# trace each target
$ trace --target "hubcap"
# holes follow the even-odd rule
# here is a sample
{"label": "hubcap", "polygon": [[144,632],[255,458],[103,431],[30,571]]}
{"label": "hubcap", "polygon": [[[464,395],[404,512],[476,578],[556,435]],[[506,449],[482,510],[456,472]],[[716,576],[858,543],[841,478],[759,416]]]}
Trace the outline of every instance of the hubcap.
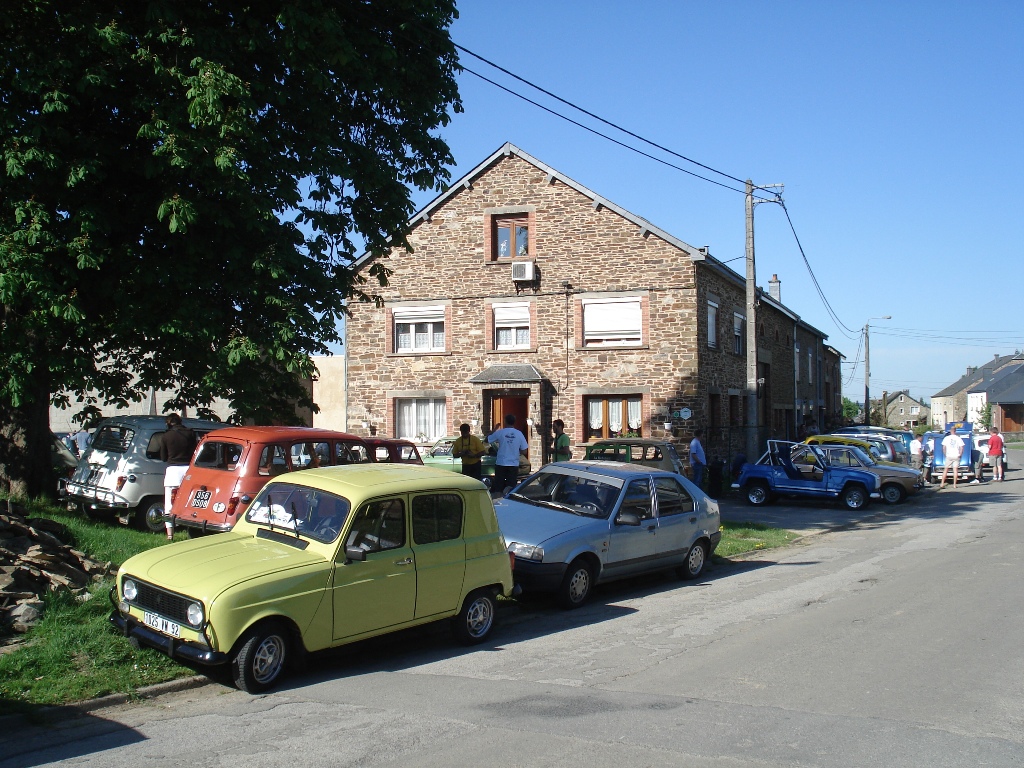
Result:
{"label": "hubcap", "polygon": [[758,485],[749,492],[749,499],[755,503],[760,503],[764,500],[765,496],[765,492],[763,488]]}
{"label": "hubcap", "polygon": [[884,491],[885,499],[891,503],[894,503],[899,500],[900,495],[899,490],[893,487],[889,487]]}
{"label": "hubcap", "polygon": [[156,531],[163,530],[165,517],[164,513],[163,504],[151,504],[146,511],[146,525],[152,530]]}
{"label": "hubcap", "polygon": [[467,613],[467,629],[470,635],[474,637],[480,637],[487,632],[493,620],[492,602],[482,597],[474,601]]}
{"label": "hubcap", "polygon": [[849,496],[849,505],[853,508],[860,508],[863,504],[863,495],[858,491],[853,491]]}
{"label": "hubcap", "polygon": [[589,572],[584,568],[579,568],[573,575],[569,583],[569,595],[572,602],[579,602],[585,598],[589,591]]}
{"label": "hubcap", "polygon": [[702,569],[704,561],[704,551],[703,547],[699,545],[695,545],[690,551],[688,564],[690,573],[693,575],[697,575]]}
{"label": "hubcap", "polygon": [[280,671],[284,656],[284,643],[282,638],[272,634],[264,639],[255,652],[253,660],[253,675],[257,682],[262,684],[272,681]]}

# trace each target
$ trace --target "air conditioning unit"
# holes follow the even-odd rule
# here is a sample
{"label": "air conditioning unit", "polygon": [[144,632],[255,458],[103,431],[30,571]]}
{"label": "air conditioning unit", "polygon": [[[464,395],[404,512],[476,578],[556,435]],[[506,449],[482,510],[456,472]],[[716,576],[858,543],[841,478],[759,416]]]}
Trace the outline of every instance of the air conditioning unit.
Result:
{"label": "air conditioning unit", "polygon": [[535,262],[531,261],[514,261],[511,265],[511,275],[513,281],[522,282],[530,282],[535,280]]}

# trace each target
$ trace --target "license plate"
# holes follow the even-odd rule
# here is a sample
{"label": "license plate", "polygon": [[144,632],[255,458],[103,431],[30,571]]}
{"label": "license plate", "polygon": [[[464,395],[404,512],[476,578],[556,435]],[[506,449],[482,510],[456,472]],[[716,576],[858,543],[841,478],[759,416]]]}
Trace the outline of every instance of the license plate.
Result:
{"label": "license plate", "polygon": [[199,490],[201,491],[196,491],[192,499],[191,506],[194,508],[204,509],[208,507],[212,494],[211,492]]}
{"label": "license plate", "polygon": [[153,613],[145,612],[143,615],[143,623],[148,626],[166,635],[177,638],[180,638],[180,625],[176,623],[169,621]]}

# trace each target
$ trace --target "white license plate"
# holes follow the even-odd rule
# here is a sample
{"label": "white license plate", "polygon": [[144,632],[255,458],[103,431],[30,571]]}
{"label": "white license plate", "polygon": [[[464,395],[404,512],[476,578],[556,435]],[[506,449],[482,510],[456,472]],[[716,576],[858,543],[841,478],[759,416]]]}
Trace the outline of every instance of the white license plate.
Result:
{"label": "white license plate", "polygon": [[196,491],[192,499],[191,506],[194,508],[204,509],[208,507],[212,494],[211,492],[199,490],[201,491]]}
{"label": "white license plate", "polygon": [[145,612],[143,615],[143,623],[148,626],[162,633],[176,638],[180,638],[180,625],[176,623],[169,621],[153,613]]}

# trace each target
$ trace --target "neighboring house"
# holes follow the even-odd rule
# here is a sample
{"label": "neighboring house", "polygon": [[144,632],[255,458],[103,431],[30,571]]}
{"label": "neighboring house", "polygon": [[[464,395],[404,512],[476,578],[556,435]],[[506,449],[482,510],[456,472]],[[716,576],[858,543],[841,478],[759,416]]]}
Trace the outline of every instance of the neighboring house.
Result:
{"label": "neighboring house", "polygon": [[1019,382],[1024,371],[1024,361],[1015,361],[987,375],[982,381],[972,386],[967,393],[967,420],[976,423],[990,401],[995,408],[996,397],[1005,390],[1011,389]]}
{"label": "neighboring house", "polygon": [[[370,431],[425,442],[456,432],[459,423],[470,423],[475,433],[485,433],[511,413],[528,438],[533,466],[549,460],[552,419],[562,418],[574,444],[615,436],[667,437],[686,444],[697,427],[704,428],[708,452],[726,457],[743,444],[747,340],[744,278],[700,248],[690,245],[598,195],[508,143],[416,214],[410,222],[412,253],[397,248],[380,261],[391,273],[386,287],[377,287],[372,276],[362,288],[379,302],[353,303],[346,327],[348,370],[348,427],[356,434]],[[836,421],[841,399],[838,352],[825,344],[827,337],[782,304],[777,279],[770,294],[760,291],[757,314],[758,406],[761,435],[793,436],[799,421]],[[376,259],[365,254],[354,265],[365,276]]]}
{"label": "neighboring house", "polygon": [[989,394],[989,400],[992,404],[992,424],[1002,432],[1011,433],[1017,433],[1024,432],[1024,371],[1018,370],[1012,375],[1006,378],[1005,385]]}
{"label": "neighboring house", "polygon": [[969,367],[963,377],[931,397],[931,420],[933,425],[941,428],[950,421],[968,421],[968,393],[981,387],[997,373],[1009,366],[1022,364],[1024,356],[1019,353],[1014,355],[994,356],[994,359],[978,367]]}
{"label": "neighboring house", "polygon": [[909,390],[903,390],[887,395],[885,418],[885,425],[897,429],[909,429],[916,426],[930,424],[930,408],[923,401],[915,399],[909,395]]}
{"label": "neighboring house", "polygon": [[314,356],[313,361],[317,367],[318,374],[312,382],[312,398],[320,410],[316,413],[312,413],[311,426],[346,432],[348,424],[347,411],[346,361],[344,354],[337,356]]}

